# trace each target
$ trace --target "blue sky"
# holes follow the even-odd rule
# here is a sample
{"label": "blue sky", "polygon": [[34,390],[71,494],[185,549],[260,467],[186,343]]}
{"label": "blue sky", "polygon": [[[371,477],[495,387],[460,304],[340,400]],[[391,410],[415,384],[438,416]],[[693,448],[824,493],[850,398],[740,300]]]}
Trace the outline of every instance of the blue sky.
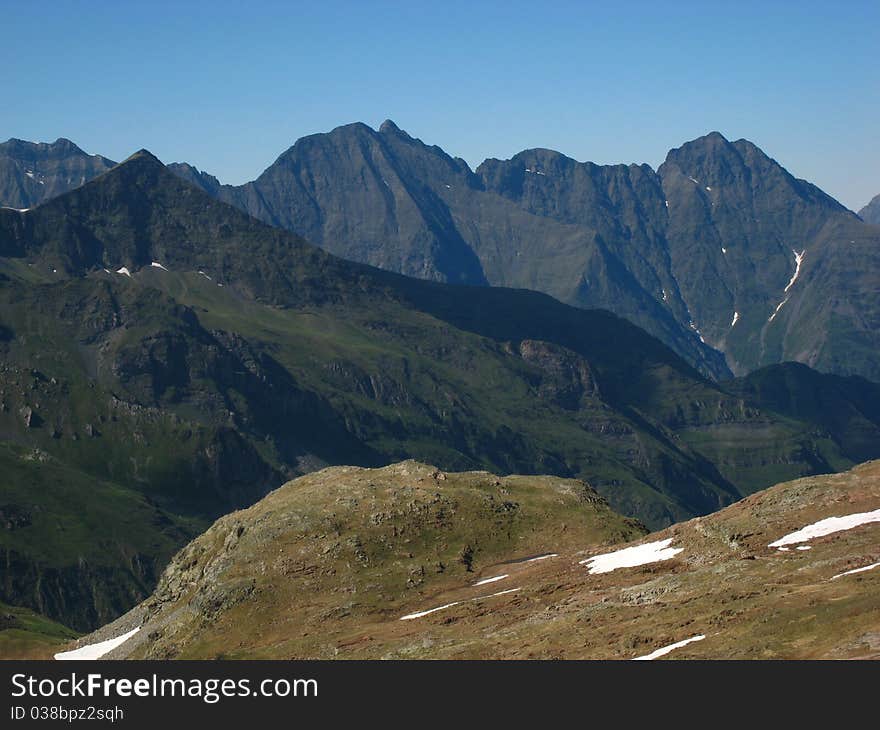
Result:
{"label": "blue sky", "polygon": [[731,139],[749,138],[798,176],[811,180],[852,208],[859,208],[880,191],[880,2],[613,2],[457,2],[274,2],[50,1],[36,9],[33,1],[0,0],[0,65],[6,81],[0,136],[45,141],[67,136],[88,151],[119,159],[144,146],[167,162],[186,160],[232,184],[253,179],[297,138],[357,120],[375,127],[389,117],[410,133],[476,165],[486,157],[506,158],[527,147],[551,147],[582,161],[661,163],[668,149],[715,129]]}

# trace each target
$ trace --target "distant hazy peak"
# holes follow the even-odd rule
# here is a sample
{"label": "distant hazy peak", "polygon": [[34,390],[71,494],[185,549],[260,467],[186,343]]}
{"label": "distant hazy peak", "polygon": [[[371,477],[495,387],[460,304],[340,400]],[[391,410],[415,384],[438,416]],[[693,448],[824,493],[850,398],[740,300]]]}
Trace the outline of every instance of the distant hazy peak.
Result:
{"label": "distant hazy peak", "polygon": [[865,222],[877,225],[880,225],[880,195],[877,195],[864,207],[860,210],[858,214]]}

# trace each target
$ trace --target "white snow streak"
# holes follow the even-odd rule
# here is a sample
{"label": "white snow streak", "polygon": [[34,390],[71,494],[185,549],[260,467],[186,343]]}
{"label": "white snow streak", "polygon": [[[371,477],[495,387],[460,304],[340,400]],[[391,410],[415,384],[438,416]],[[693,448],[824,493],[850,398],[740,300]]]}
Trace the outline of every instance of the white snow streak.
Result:
{"label": "white snow streak", "polygon": [[653,660],[667,654],[676,649],[691,643],[705,639],[705,635],[699,635],[683,640],[661,648],[647,655],[636,657],[632,660]]}
{"label": "white snow streak", "polygon": [[662,289],[662,298],[665,303],[668,299],[667,293],[665,289]]}
{"label": "white snow streak", "polygon": [[205,272],[200,270],[198,273],[210,281],[212,281],[211,277],[206,274]]}
{"label": "white snow streak", "polygon": [[57,653],[53,656],[55,660],[92,660],[100,658],[122,644],[140,631],[140,626],[120,636],[107,640],[84,646],[72,651]]}
{"label": "white snow streak", "polygon": [[735,310],[734,314],[730,327],[732,328],[736,324],[740,317],[739,313]]}
{"label": "white snow streak", "polygon": [[587,565],[591,574],[610,572],[618,568],[631,567],[667,560],[672,558],[683,550],[682,548],[669,548],[672,538],[664,540],[635,546],[613,552],[592,557],[579,562],[582,564]]}
{"label": "white snow streak", "polygon": [[804,545],[796,547],[796,550],[800,551],[804,551],[812,549],[812,547],[808,545]]}
{"label": "white snow streak", "polygon": [[131,277],[131,273],[128,268],[123,266],[124,267],[122,267],[116,271],[116,273],[128,276],[130,279]]}
{"label": "white snow streak", "polygon": [[[800,270],[805,254],[805,249],[799,253],[793,249],[792,249],[795,259],[796,266],[794,274],[784,289],[784,293],[788,293],[791,288],[795,283],[799,276]],[[786,304],[790,297],[787,297],[779,303],[774,311],[768,319],[768,322],[772,322],[782,307]]]}
{"label": "white snow streak", "polygon": [[868,571],[878,567],[880,567],[880,562],[876,563],[859,568],[851,570],[832,576],[831,580],[833,580],[845,576],[859,573]]}
{"label": "white snow streak", "polygon": [[796,267],[795,271],[791,279],[784,289],[784,293],[787,293],[797,280],[805,254],[805,249],[798,254],[793,248],[792,251],[795,257]]}
{"label": "white snow streak", "polygon": [[481,601],[490,598],[513,593],[521,590],[520,586],[484,596],[477,597],[463,601],[456,601],[424,611],[406,615],[398,620],[410,620],[423,617],[432,613],[446,609],[464,603]]}
{"label": "white snow streak", "polygon": [[880,509],[869,512],[856,513],[840,517],[830,517],[804,527],[797,531],[784,536],[768,545],[768,547],[777,547],[804,542],[837,532],[851,529],[869,523],[880,522]]}
{"label": "white snow streak", "polygon": [[527,559],[528,560],[522,561],[525,563],[535,562],[558,556],[558,553],[550,553],[546,554]]}
{"label": "white snow streak", "polygon": [[422,617],[460,604],[461,603],[457,601],[424,611],[406,615],[399,620],[410,620]]}
{"label": "white snow streak", "polygon": [[473,586],[478,586],[486,584],[495,582],[509,577],[508,573],[501,575],[483,579],[474,583]]}
{"label": "white snow streak", "polygon": [[782,307],[789,300],[786,297],[783,301],[778,304],[775,310],[768,319],[768,322],[772,322]]}
{"label": "white snow streak", "polygon": [[516,588],[508,589],[484,596],[478,597],[471,600],[475,601],[479,601],[490,598],[517,592],[522,589],[519,587]]}
{"label": "white snow streak", "polygon": [[161,269],[165,271],[169,270],[160,263],[155,261],[151,262],[151,267],[157,268]]}

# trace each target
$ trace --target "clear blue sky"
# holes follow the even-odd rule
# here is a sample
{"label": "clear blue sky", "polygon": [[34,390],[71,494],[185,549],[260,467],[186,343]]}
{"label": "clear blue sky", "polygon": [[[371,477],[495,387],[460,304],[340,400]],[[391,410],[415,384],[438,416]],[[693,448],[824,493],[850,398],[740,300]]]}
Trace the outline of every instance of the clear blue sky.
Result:
{"label": "clear blue sky", "polygon": [[186,160],[232,184],[252,179],[299,137],[357,120],[375,127],[389,117],[410,133],[476,165],[486,157],[506,158],[527,147],[552,147],[582,161],[661,163],[668,149],[713,130],[754,141],[796,175],[812,181],[854,209],[880,192],[880,8],[879,0],[844,2],[629,2],[625,0],[594,2],[457,2],[332,2],[278,2],[213,0],[208,2],[65,1],[0,0],[0,62],[6,89],[0,120],[0,139],[16,137],[44,142],[67,136],[88,151],[119,159],[144,146],[166,162]]}

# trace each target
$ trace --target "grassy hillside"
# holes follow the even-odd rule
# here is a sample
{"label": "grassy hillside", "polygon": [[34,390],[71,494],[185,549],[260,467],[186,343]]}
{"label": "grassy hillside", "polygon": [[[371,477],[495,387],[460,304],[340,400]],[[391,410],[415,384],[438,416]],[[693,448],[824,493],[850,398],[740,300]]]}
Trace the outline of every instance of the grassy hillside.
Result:
{"label": "grassy hillside", "polygon": [[[611,512],[585,487],[551,478],[495,478],[488,474],[448,474],[409,462],[378,470],[331,468],[287,484],[250,509],[224,517],[177,556],[152,597],[114,624],[81,641],[88,643],[142,628],[108,658],[293,658],[632,659],[690,640],[669,652],[670,658],[737,659],[880,658],[880,579],[877,512],[880,508],[880,462],[873,461],[841,474],[806,478],[774,486],[712,515],[691,520],[647,536]],[[818,521],[873,512],[873,522],[776,547],[778,540]],[[654,544],[664,551],[652,559],[622,561],[619,551]],[[600,564],[590,559],[613,553]]]}

